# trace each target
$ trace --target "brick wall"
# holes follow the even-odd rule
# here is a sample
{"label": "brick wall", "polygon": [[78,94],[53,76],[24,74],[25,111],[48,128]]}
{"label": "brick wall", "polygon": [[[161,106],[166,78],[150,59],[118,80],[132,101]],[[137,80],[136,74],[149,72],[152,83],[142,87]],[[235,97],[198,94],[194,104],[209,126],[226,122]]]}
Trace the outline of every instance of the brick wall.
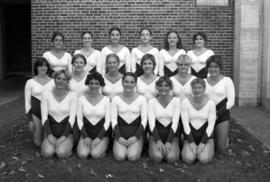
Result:
{"label": "brick wall", "polygon": [[149,27],[153,31],[152,40],[153,45],[159,49],[163,48],[163,40],[166,33],[169,29],[176,29],[180,32],[185,50],[192,50],[192,36],[194,32],[203,31],[208,35],[209,41],[206,46],[213,50],[216,54],[220,54],[224,59],[225,68],[224,71],[226,75],[232,76],[233,70],[233,54],[234,22],[234,6],[222,7],[196,7],[196,0],[31,0],[32,34],[32,55],[33,59],[38,56],[41,56],[43,52],[50,49],[52,32],[56,31],[60,31],[64,33],[66,40],[65,45],[67,50],[72,53],[77,49],[81,49],[81,45],[80,35],[82,31],[91,30],[94,35],[94,47],[100,49],[108,44],[108,32],[111,27],[116,26],[121,28],[122,32],[122,43],[129,48],[136,47],[139,43],[139,30],[143,27]]}

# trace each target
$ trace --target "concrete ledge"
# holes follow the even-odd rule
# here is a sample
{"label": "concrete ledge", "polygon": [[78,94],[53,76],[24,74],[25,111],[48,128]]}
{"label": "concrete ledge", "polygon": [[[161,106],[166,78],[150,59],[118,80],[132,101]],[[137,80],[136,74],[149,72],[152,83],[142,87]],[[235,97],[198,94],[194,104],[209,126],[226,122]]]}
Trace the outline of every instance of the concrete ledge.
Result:
{"label": "concrete ledge", "polygon": [[241,125],[251,134],[264,144],[270,149],[270,131],[269,133],[270,127],[270,113],[259,108],[243,107],[234,107],[231,111],[231,119],[237,123]]}

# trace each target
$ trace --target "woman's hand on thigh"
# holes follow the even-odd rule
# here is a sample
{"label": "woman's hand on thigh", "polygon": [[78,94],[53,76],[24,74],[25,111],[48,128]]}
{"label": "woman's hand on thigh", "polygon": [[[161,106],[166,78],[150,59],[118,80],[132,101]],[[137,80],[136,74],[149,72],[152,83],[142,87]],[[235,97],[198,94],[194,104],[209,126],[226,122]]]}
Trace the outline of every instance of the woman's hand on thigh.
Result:
{"label": "woman's hand on thigh", "polygon": [[66,139],[66,137],[64,136],[62,136],[56,140],[56,147],[59,147]]}
{"label": "woman's hand on thigh", "polygon": [[189,147],[192,152],[196,155],[197,155],[197,145],[193,142],[191,143],[189,143]]}
{"label": "woman's hand on thigh", "polygon": [[55,137],[54,137],[52,134],[48,135],[47,139],[48,137],[48,142],[53,146],[57,145],[56,144],[56,139],[57,141],[56,137]]}
{"label": "woman's hand on thigh", "polygon": [[166,150],[165,146],[161,140],[158,140],[157,142],[157,146],[160,151],[165,155],[166,155]]}
{"label": "woman's hand on thigh", "polygon": [[118,140],[119,143],[124,146],[128,147],[128,141],[122,137],[121,136]]}
{"label": "woman's hand on thigh", "polygon": [[137,142],[137,138],[134,136],[130,137],[127,141],[128,143],[128,147],[129,146]]}
{"label": "woman's hand on thigh", "polygon": [[172,149],[172,144],[170,142],[166,142],[165,145],[166,153],[170,152]]}
{"label": "woman's hand on thigh", "polygon": [[204,150],[205,146],[205,144],[201,143],[198,145],[197,151],[198,155]]}
{"label": "woman's hand on thigh", "polygon": [[90,148],[91,146],[91,139],[88,137],[87,137],[83,139],[83,143],[85,146]]}
{"label": "woman's hand on thigh", "polygon": [[99,138],[95,138],[92,142],[91,146],[91,150],[93,150],[93,148],[95,148],[101,141],[101,139]]}

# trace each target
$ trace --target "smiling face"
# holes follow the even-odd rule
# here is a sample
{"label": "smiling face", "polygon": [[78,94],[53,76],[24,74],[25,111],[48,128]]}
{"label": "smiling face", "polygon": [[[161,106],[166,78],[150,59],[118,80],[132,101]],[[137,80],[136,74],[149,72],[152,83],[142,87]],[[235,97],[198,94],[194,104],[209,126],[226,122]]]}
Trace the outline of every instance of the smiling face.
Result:
{"label": "smiling face", "polygon": [[175,47],[177,44],[179,40],[177,34],[175,32],[171,32],[168,36],[167,39],[169,46]]}
{"label": "smiling face", "polygon": [[181,60],[177,62],[178,70],[178,72],[184,73],[188,73],[190,67],[190,63],[184,60]]}
{"label": "smiling face", "polygon": [[208,73],[212,76],[218,76],[219,75],[221,70],[220,69],[220,68],[217,63],[213,62],[212,61],[209,65],[208,69]]}
{"label": "smiling face", "polygon": [[54,78],[56,88],[61,89],[66,89],[68,84],[68,79],[65,75],[64,73],[61,73],[55,77],[55,80]]}
{"label": "smiling face", "polygon": [[48,71],[48,68],[46,64],[44,62],[44,64],[37,67],[37,71],[38,75],[46,75]]}
{"label": "smiling face", "polygon": [[154,67],[154,65],[152,61],[153,60],[147,59],[143,61],[142,68],[145,74],[146,73],[153,73]]}
{"label": "smiling face", "polygon": [[202,97],[203,96],[205,91],[205,87],[201,84],[199,83],[197,83],[192,86],[192,91],[193,95],[195,98]]}
{"label": "smiling face", "polygon": [[116,44],[120,42],[120,36],[121,36],[119,31],[115,30],[113,30],[112,32],[111,30],[110,37],[111,42]]}
{"label": "smiling face", "polygon": [[140,38],[143,43],[149,43],[151,39],[151,35],[149,31],[146,29],[145,29],[141,31],[141,35]]}
{"label": "smiling face", "polygon": [[159,95],[168,95],[171,89],[170,85],[165,81],[162,82],[158,85],[156,87],[158,91]]}
{"label": "smiling face", "polygon": [[75,61],[74,59],[73,66],[75,71],[82,71],[84,69],[85,65],[85,64],[84,60],[80,57],[78,57]]}
{"label": "smiling face", "polygon": [[203,37],[199,35],[197,35],[195,39],[195,43],[194,41],[196,47],[204,47],[205,45],[205,41]]}
{"label": "smiling face", "polygon": [[95,79],[91,79],[89,82],[88,86],[89,88],[90,93],[98,93],[100,88],[100,82],[99,81]]}
{"label": "smiling face", "polygon": [[63,43],[64,41],[62,36],[59,35],[55,36],[55,37],[53,41],[53,44],[56,49],[62,49],[63,47]]}
{"label": "smiling face", "polygon": [[91,34],[87,33],[85,33],[82,37],[83,45],[84,47],[88,47],[92,45],[92,40],[93,42]]}
{"label": "smiling face", "polygon": [[129,93],[134,92],[134,89],[136,85],[136,81],[134,77],[127,75],[129,76],[125,76],[122,82],[124,90],[124,92],[125,92]]}

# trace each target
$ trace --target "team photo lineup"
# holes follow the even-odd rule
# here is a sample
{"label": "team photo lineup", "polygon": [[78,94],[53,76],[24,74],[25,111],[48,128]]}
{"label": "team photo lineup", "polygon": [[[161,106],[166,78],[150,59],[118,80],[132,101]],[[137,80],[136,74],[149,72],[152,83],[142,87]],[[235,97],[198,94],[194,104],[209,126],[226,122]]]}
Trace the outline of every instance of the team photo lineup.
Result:
{"label": "team photo lineup", "polygon": [[164,37],[163,49],[159,49],[151,45],[152,30],[148,28],[143,28],[138,31],[141,44],[131,50],[121,43],[121,28],[113,27],[108,32],[110,44],[104,46],[100,51],[94,48],[93,35],[91,31],[81,33],[82,48],[74,51],[72,55],[64,50],[65,36],[60,32],[54,32],[51,38],[52,48],[36,59],[33,65],[33,77],[26,82],[25,89],[25,111],[28,122],[28,127],[33,136],[33,142],[40,150],[42,156],[48,158],[55,156],[59,158],[66,158],[76,154],[80,159],[90,158],[97,159],[106,156],[107,151],[111,150],[116,161],[136,161],[140,159],[144,151],[152,161],[173,163],[180,160],[187,164],[192,164],[196,161],[205,164],[211,162],[215,153],[221,153],[229,146],[230,109],[235,105],[235,88],[231,78],[223,74],[223,58],[207,48],[207,32],[196,32],[191,38],[194,45],[193,50],[185,50],[179,33],[175,30],[168,31]]}

